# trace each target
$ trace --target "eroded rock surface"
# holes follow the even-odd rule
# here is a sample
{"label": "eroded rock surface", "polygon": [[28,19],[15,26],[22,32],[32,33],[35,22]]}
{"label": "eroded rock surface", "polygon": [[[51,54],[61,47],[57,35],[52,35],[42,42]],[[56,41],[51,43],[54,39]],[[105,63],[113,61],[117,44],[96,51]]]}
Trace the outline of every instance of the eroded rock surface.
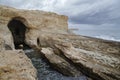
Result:
{"label": "eroded rock surface", "polygon": [[[29,71],[34,72],[34,68],[32,67],[32,69],[28,67],[32,66],[29,60],[25,57],[25,55],[15,51],[12,50],[14,50],[16,45],[26,44],[35,49],[35,50],[39,50],[41,53],[45,55],[46,59],[48,59],[50,63],[54,65],[55,68],[59,70],[64,74],[71,76],[78,76],[82,73],[96,80],[119,80],[120,78],[120,42],[117,42],[99,39],[88,37],[75,35],[68,32],[68,25],[67,23],[68,17],[54,13],[41,11],[33,10],[21,10],[13,8],[6,7],[4,6],[0,6],[0,58],[0,69],[2,72],[0,78],[3,79],[7,79],[9,76],[14,79],[19,78],[23,80],[24,77],[25,79],[26,80],[34,80],[36,76],[34,74],[30,73],[29,72]],[[19,31],[22,31],[16,28],[14,29],[16,30],[9,31],[8,24],[13,20],[14,22],[14,20],[18,21],[24,25],[26,30],[24,34],[24,38],[20,38],[22,32]],[[15,44],[13,43],[17,40],[22,40],[20,44]],[[18,69],[16,66],[22,64],[26,66],[18,66]],[[10,65],[8,69],[7,71],[6,68],[8,64]],[[23,55],[24,55],[22,59],[18,56]],[[13,36],[13,34],[18,35],[18,36]],[[25,67],[26,70],[21,70]],[[19,38],[17,39],[13,39],[18,37],[19,36]],[[4,50],[9,50],[7,51],[2,51]],[[21,75],[25,73],[27,74],[23,75]],[[16,24],[15,26],[19,25],[15,23]],[[9,26],[9,27],[13,27],[14,26]],[[70,70],[67,69],[70,68]],[[17,53],[19,54],[14,54]],[[14,60],[12,59],[15,58]],[[12,74],[7,74],[10,73]]]}
{"label": "eroded rock surface", "polygon": [[[45,48],[49,46],[50,47],[54,50],[54,54],[55,54],[53,57],[53,51],[51,54],[49,51],[44,53],[46,57],[50,62],[51,63],[57,62],[56,59],[61,60],[61,58],[65,60],[68,59],[67,61],[68,63],[72,63],[77,70],[81,72],[94,79],[101,80],[119,80],[120,78],[120,43],[118,42],[108,41],[100,39],[98,39],[87,37],[73,35],[65,34],[52,34],[48,33],[50,34],[41,34],[39,37],[40,41],[38,45],[36,45],[40,48],[41,47],[45,47]],[[55,65],[53,66],[59,67],[58,69],[58,71],[61,66],[64,67],[58,63],[59,66]],[[60,59],[55,56],[56,55],[60,57]],[[67,64],[65,64],[68,66],[71,66]],[[47,48],[46,51],[48,50]],[[70,72],[69,70],[68,73]],[[69,75],[71,76],[70,73]],[[65,69],[67,69],[66,67]]]}
{"label": "eroded rock surface", "polygon": [[13,51],[9,50],[5,51],[1,51],[0,54],[0,80],[37,80],[37,75],[36,77],[37,72],[35,68],[33,66],[30,59],[28,59],[28,58],[24,53],[22,50]]}
{"label": "eroded rock surface", "polygon": [[[80,67],[79,69],[88,75],[90,75],[92,77],[97,79],[98,80],[102,80],[100,79],[105,80],[103,79],[108,80],[116,80],[120,79],[120,74],[119,76],[120,72],[119,74],[120,70],[120,58],[117,58],[113,56],[109,55],[105,55],[101,53],[89,51],[84,50],[79,48],[75,48],[72,46],[67,46],[67,47],[56,45],[56,47],[58,47],[64,54],[68,59],[72,60],[73,63],[78,64],[76,65]],[[89,73],[86,73],[87,72]]]}
{"label": "eroded rock surface", "polygon": [[[21,54],[23,57],[24,58],[19,58],[20,54],[17,54],[20,52],[14,51],[14,50],[18,48],[19,48],[20,44],[22,46],[21,48],[28,45],[34,47],[32,46],[37,47],[35,41],[35,39],[36,41],[40,31],[46,31],[50,30],[51,33],[52,29],[54,31],[59,30],[56,32],[63,32],[68,30],[68,25],[67,23],[68,17],[63,15],[59,15],[55,13],[49,12],[40,11],[36,10],[25,10],[17,9],[5,6],[1,6],[0,4],[0,55],[1,57],[0,60],[5,60],[4,62],[5,66],[0,66],[2,68],[0,68],[2,72],[0,74],[0,80],[6,79],[7,80],[10,76],[12,80],[35,80],[36,75],[34,73],[30,73],[35,71],[35,70],[32,65],[31,61],[23,54]],[[4,74],[4,68],[7,69],[7,68],[9,69],[7,73],[6,71]],[[0,61],[0,65],[2,65],[4,63]],[[12,72],[11,67],[13,67],[13,71]],[[7,57],[5,58],[1,56],[3,56]],[[11,66],[6,66],[9,64]],[[13,60],[12,61],[12,62],[9,61]],[[16,66],[17,64],[18,68]],[[24,69],[25,66],[25,71]],[[23,63],[23,67],[22,65]],[[6,54],[3,54],[4,53]],[[13,59],[14,58],[16,59]],[[18,66],[19,65],[21,66]],[[30,67],[32,68],[29,68]],[[9,73],[11,74],[8,74]]]}
{"label": "eroded rock surface", "polygon": [[53,66],[55,69],[59,70],[59,72],[63,73],[64,75],[71,76],[69,75],[77,77],[81,75],[81,73],[71,64],[59,56],[55,54],[52,48],[42,48],[42,51],[41,51],[49,61]]}

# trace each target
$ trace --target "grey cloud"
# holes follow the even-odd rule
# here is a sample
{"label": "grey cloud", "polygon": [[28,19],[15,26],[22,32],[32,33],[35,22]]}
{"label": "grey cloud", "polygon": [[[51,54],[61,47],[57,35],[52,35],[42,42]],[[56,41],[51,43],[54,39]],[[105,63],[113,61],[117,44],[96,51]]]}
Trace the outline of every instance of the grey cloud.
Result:
{"label": "grey cloud", "polygon": [[[80,14],[72,16],[70,16],[70,22],[76,23],[89,24],[98,24],[111,23],[118,23],[116,24],[120,23],[120,16],[117,15],[117,16],[118,17],[113,17],[116,16],[115,14],[111,14],[111,12],[113,12],[108,10],[108,9],[106,10],[104,10],[96,13],[92,15],[90,14],[80,15]],[[111,16],[109,15],[113,15]]]}
{"label": "grey cloud", "polygon": [[[101,6],[97,6],[90,9],[86,11],[81,12],[83,13],[80,12],[76,15],[74,15],[70,16],[70,22],[76,23],[89,24],[97,24],[112,23],[120,23],[120,14],[117,13],[120,13],[120,10],[118,8],[120,7],[117,1],[116,0],[113,4],[103,7],[102,8],[102,4]],[[103,6],[106,5],[108,4],[103,4]]]}

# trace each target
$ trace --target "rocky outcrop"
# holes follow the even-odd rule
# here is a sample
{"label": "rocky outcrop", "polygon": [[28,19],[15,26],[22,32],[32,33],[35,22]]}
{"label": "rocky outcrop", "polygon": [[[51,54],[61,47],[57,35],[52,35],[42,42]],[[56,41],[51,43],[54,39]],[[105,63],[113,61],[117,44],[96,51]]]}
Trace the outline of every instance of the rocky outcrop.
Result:
{"label": "rocky outcrop", "polygon": [[[62,72],[65,73],[64,71],[68,69],[68,68],[66,67],[71,67],[69,64],[72,64],[74,68],[73,73],[76,68],[77,70],[77,72],[73,74],[75,75],[67,74],[70,76],[74,76],[80,72],[84,73],[85,74],[90,77],[91,77],[96,80],[119,80],[120,78],[120,53],[120,43],[118,42],[108,41],[100,39],[98,39],[87,37],[73,35],[67,34],[52,34],[48,33],[50,34],[41,34],[39,37],[40,42],[39,42],[38,46],[40,47],[44,47],[41,52],[43,52],[40,54],[44,54],[47,59],[48,59],[50,63],[54,65],[54,67],[58,67],[56,68]],[[62,67],[63,67],[63,63],[66,61],[69,63],[65,65],[63,70],[58,69]],[[50,51],[52,50],[45,47],[50,47],[54,50],[52,52]],[[68,70],[67,72],[68,73],[72,72],[69,70]],[[64,61],[62,64],[62,59],[66,60]],[[61,61],[61,63],[58,62]],[[47,49],[44,49],[45,48]]]}
{"label": "rocky outcrop", "polygon": [[57,70],[65,75],[69,76],[69,75],[73,76],[77,76],[76,77],[81,75],[81,73],[71,64],[59,56],[55,54],[52,48],[42,48],[42,51],[41,51],[52,65],[53,65],[54,68],[57,69]]}
{"label": "rocky outcrop", "polygon": [[[55,13],[41,11],[35,10],[25,10],[17,9],[9,7],[4,6],[0,6],[0,17],[1,15],[0,20],[0,33],[3,33],[1,34],[0,35],[0,39],[1,37],[4,41],[5,39],[5,44],[9,45],[12,49],[14,49],[13,38],[12,40],[12,35],[8,27],[10,26],[8,25],[12,20],[16,20],[19,21],[25,25],[27,30],[25,33],[27,36],[27,34],[30,35],[32,34],[31,38],[32,37],[40,34],[35,32],[50,30],[49,31],[51,30],[59,32],[63,31],[63,32],[68,30],[68,26],[67,28],[68,24],[67,23],[68,17],[63,15],[59,15]],[[20,24],[16,25],[17,26]],[[33,33],[34,32],[36,33]]]}
{"label": "rocky outcrop", "polygon": [[0,80],[35,80],[37,79],[36,72],[37,74],[36,70],[31,63],[31,60],[29,59],[28,58],[24,53],[22,50],[17,50],[15,51],[9,50],[5,51],[1,51],[0,54]]}
{"label": "rocky outcrop", "polygon": [[[5,60],[4,62],[5,66],[0,66],[2,68],[0,68],[2,72],[0,74],[0,80],[6,79],[7,80],[10,76],[12,80],[35,80],[36,75],[35,74],[35,70],[32,65],[30,61],[28,60],[24,54],[19,54],[18,55],[19,51],[12,51],[14,50],[20,47],[19,46],[19,45],[23,46],[24,45],[26,46],[27,44],[31,46],[36,46],[36,43],[34,42],[37,38],[39,34],[39,31],[54,30],[52,31],[60,30],[56,32],[60,32],[63,31],[63,32],[68,30],[67,17],[63,15],[59,15],[55,13],[41,11],[35,10],[22,10],[4,6],[0,6],[0,54],[1,52],[0,56],[4,56],[6,57],[1,57],[1,60]],[[6,70],[6,68],[11,69],[4,73],[4,67]],[[20,58],[18,58],[22,55],[24,57]],[[0,62],[0,65],[4,63]],[[11,64],[10,66],[6,66],[9,64]],[[12,60],[12,62],[8,62],[11,60]],[[15,59],[15,60],[13,59],[14,57]],[[18,68],[16,66],[17,64]],[[12,67],[12,71],[11,68],[11,66]],[[9,51],[10,49],[11,51]],[[23,67],[22,65],[23,63]],[[18,66],[19,65],[21,66]],[[10,73],[12,74],[9,74]]]}
{"label": "rocky outcrop", "polygon": [[41,30],[42,28],[42,30],[45,29],[51,29],[58,30],[58,29],[62,30],[66,30],[69,28],[67,27],[68,25],[67,23],[68,17],[63,15],[59,15],[55,13],[50,12],[46,12],[38,10],[24,10],[12,8],[4,6],[0,6],[0,14],[1,18],[0,19],[0,23],[5,24],[7,25],[11,19],[12,20],[14,18],[15,18],[23,22],[28,28],[32,28]]}
{"label": "rocky outcrop", "polygon": [[120,79],[119,70],[120,72],[120,65],[119,67],[120,61],[119,56],[118,58],[114,56],[109,55],[105,55],[101,53],[89,51],[84,50],[79,48],[75,48],[72,46],[66,45],[66,47],[59,45],[61,46],[57,45],[56,45],[58,49],[60,49],[67,58],[69,59],[78,66],[79,66],[80,71],[81,71],[87,75],[90,75],[88,76],[95,78],[93,79],[102,80],[116,80]]}
{"label": "rocky outcrop", "polygon": [[[10,65],[15,67],[9,67],[10,71],[8,71],[4,70],[4,67],[0,68],[2,72],[0,75],[3,75],[6,80],[9,76],[11,77],[12,75],[7,75],[7,73],[9,73],[14,74],[13,78],[24,78],[25,75],[21,75],[20,76],[22,70],[23,73],[23,74],[26,73],[26,80],[34,80],[35,75],[31,73],[29,73],[29,68],[31,72],[31,68],[27,67],[26,71],[20,69],[26,66],[22,66],[18,67],[21,68],[17,71],[16,65],[23,64],[29,64],[27,66],[32,66],[29,63],[29,59],[27,63],[25,59],[18,58],[20,54],[14,54],[20,52],[12,51],[17,47],[15,46],[24,45],[28,45],[36,50],[40,51],[43,56],[54,66],[54,68],[66,75],[71,76],[80,76],[81,74],[82,73],[96,80],[119,80],[120,78],[120,42],[109,41],[105,40],[99,39],[83,36],[79,36],[72,34],[68,32],[67,19],[69,19],[65,16],[56,14],[56,13],[47,12],[34,10],[20,10],[13,8],[6,7],[0,6],[0,35],[0,56],[4,55],[5,56],[11,56],[7,59],[10,61],[12,57],[13,57],[17,58],[11,63],[12,62],[3,62],[6,64],[12,63]],[[0,59],[3,60],[4,58],[5,57],[1,57]],[[1,80],[4,77],[0,76]],[[19,28],[15,27],[19,25]],[[8,50],[7,52],[5,51],[4,53],[4,50]],[[4,54],[8,52],[8,55]],[[0,65],[4,63],[0,62]],[[32,71],[34,72],[34,70],[32,67]],[[24,25],[24,28],[20,28],[23,27]],[[19,62],[21,63],[16,63]],[[20,73],[17,72],[19,71]],[[14,73],[16,72],[17,74]]]}

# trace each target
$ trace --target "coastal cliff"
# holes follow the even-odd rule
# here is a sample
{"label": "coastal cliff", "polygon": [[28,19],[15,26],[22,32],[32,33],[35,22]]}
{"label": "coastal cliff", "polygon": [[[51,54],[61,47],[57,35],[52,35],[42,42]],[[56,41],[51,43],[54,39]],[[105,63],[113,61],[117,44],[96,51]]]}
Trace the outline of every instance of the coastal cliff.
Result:
{"label": "coastal cliff", "polygon": [[[26,46],[28,46],[39,52],[43,57],[48,60],[51,65],[51,66],[63,74],[67,76],[74,76],[74,77],[78,77],[84,74],[94,80],[119,80],[120,79],[120,42],[114,42],[114,41],[102,40],[102,39],[92,38],[92,37],[80,36],[80,35],[76,35],[68,32],[68,24],[67,21],[68,21],[68,17],[63,15],[59,15],[51,12],[38,11],[38,10],[22,10],[22,9],[15,9],[15,8],[6,7],[6,6],[0,6],[0,56],[2,56],[5,55],[6,57],[0,57],[1,60],[5,60],[4,62],[0,62],[0,79],[7,80],[8,79],[1,76],[2,75],[7,76],[7,74],[3,72],[3,68],[1,64],[3,64],[4,63],[5,65],[8,64],[12,57],[7,57],[7,56],[15,56],[16,60],[10,63],[11,64],[11,66],[15,66],[16,64],[13,64],[13,63],[19,63],[18,65],[23,63],[24,65],[22,67],[25,67],[25,64],[28,64],[29,63],[29,65],[27,65],[27,67],[32,66],[32,68],[26,68],[26,71],[28,70],[28,71],[32,69],[32,71],[33,73],[29,72],[27,74],[25,71],[21,71],[27,75],[32,79],[30,79],[26,77],[25,79],[22,79],[22,80],[36,80],[36,74],[37,73],[31,63],[22,50],[22,54],[27,60],[26,59],[23,59],[23,62],[21,61],[21,59],[19,60],[18,56],[21,56],[19,55],[19,50],[18,49],[25,48]],[[17,74],[13,73],[14,75],[12,75],[13,76],[13,80],[16,80],[16,77],[14,77],[14,76],[17,76]],[[18,70],[16,73],[20,74]],[[22,69],[19,65],[18,68]],[[8,66],[8,70],[10,68],[10,66]],[[19,77],[17,80],[21,80]],[[7,57],[7,60],[4,59]],[[6,53],[10,55],[6,55]],[[16,70],[16,68],[14,70]]]}

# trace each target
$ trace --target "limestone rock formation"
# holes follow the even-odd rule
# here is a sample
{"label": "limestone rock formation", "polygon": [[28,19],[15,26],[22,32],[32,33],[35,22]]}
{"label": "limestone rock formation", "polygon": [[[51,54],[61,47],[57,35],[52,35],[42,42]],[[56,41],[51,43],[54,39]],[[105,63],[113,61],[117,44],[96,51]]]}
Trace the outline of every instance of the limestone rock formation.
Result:
{"label": "limestone rock formation", "polygon": [[[13,37],[15,39],[14,41],[18,41],[18,39],[17,38],[19,37],[19,41],[20,40],[24,39],[24,37],[22,35],[28,34],[28,36],[26,36],[26,40],[29,36],[31,39],[29,41],[32,39],[33,41],[33,38],[31,37],[37,36],[39,35],[39,31],[45,31],[47,30],[52,31],[56,31],[57,29],[57,32],[66,31],[68,30],[68,25],[67,23],[68,17],[67,17],[63,15],[58,15],[55,13],[41,11],[35,10],[22,10],[8,7],[4,6],[0,6],[0,32],[3,34],[0,34],[0,38],[2,38],[4,40],[5,44],[9,45],[13,50],[14,48],[12,36],[9,28],[11,28],[12,26],[12,34],[17,35]],[[22,34],[21,30],[25,30],[21,28],[20,29],[16,28],[18,27],[14,28],[15,26],[19,26],[19,28],[21,24],[21,27],[24,26],[26,27],[25,34]],[[15,37],[17,36],[18,36],[18,37]]]}
{"label": "limestone rock formation", "polygon": [[42,48],[42,51],[41,51],[49,61],[53,66],[55,68],[58,70],[59,70],[59,72],[63,73],[65,75],[69,76],[69,75],[73,76],[77,76],[76,77],[81,75],[81,74],[75,67],[65,60],[59,56],[54,53],[52,48]]}
{"label": "limestone rock formation", "polygon": [[[71,76],[78,76],[82,73],[96,80],[119,80],[120,78],[120,42],[117,42],[105,40],[94,38],[72,34],[71,35],[68,31],[68,25],[67,23],[68,17],[67,17],[63,15],[59,15],[55,13],[47,12],[35,10],[23,10],[2,6],[0,6],[0,55],[4,55],[2,53],[6,50],[10,50],[12,51],[7,51],[8,55],[12,54],[14,58],[14,56],[18,58],[18,60],[22,65],[22,60],[15,55],[14,52],[15,49],[20,49],[20,45],[24,46],[22,47],[28,46],[32,47],[32,48],[41,52],[41,54],[44,54],[46,59],[48,59],[51,64],[57,69],[64,74]],[[33,78],[30,73],[26,73],[27,77],[29,74],[31,77],[29,78]],[[0,59],[2,60],[5,58],[1,57]],[[17,60],[16,59],[13,63],[17,62]],[[69,67],[72,71],[68,70]],[[11,66],[14,65],[11,62]],[[28,79],[30,80],[30,79],[26,77],[26,80]],[[8,60],[11,59],[12,58],[8,58]],[[2,67],[1,69],[3,71],[4,71]],[[19,74],[15,76],[20,76]],[[17,71],[16,69],[15,67],[15,71]],[[27,64],[27,63],[28,62],[24,63]],[[10,68],[11,70],[10,66],[8,69]],[[0,74],[0,75],[4,75],[2,74]],[[0,64],[1,66],[1,61]],[[7,64],[9,63],[4,63]]]}
{"label": "limestone rock formation", "polygon": [[13,50],[8,50],[6,51],[1,51],[0,54],[0,80],[35,80],[37,79],[36,72],[37,74],[36,70],[31,63],[30,59],[27,58],[27,57],[22,50],[18,50],[12,51]]}
{"label": "limestone rock formation", "polygon": [[[58,48],[63,52],[65,56],[78,66],[81,68],[78,68],[82,71],[83,69],[83,73],[86,73],[86,75],[88,75],[92,77],[97,79],[98,80],[113,80],[118,79],[120,78],[119,74],[120,68],[119,64],[120,64],[119,58],[117,58],[113,56],[110,55],[108,56],[101,53],[89,51],[84,50],[79,48],[75,48],[72,46],[65,47],[57,45]],[[85,72],[90,72],[88,73]]]}
{"label": "limestone rock formation", "polygon": [[[61,58],[65,60],[69,63],[66,65],[70,67],[70,65],[69,64],[71,64],[75,66],[78,71],[78,72],[74,73],[74,76],[80,71],[81,72],[85,74],[90,77],[91,77],[96,80],[119,80],[120,78],[120,46],[120,42],[116,42],[99,39],[87,37],[73,35],[67,34],[52,34],[48,33],[50,34],[41,34],[39,37],[40,41],[38,45],[39,47],[43,47],[46,48],[46,53],[42,48],[42,52],[41,55],[44,52],[45,57],[50,61],[50,63],[54,65],[55,67],[58,67],[56,64],[56,66],[52,63],[57,62],[56,60],[61,61]],[[52,53],[48,52],[50,51],[47,52],[48,49],[45,47],[50,47],[54,49]],[[58,63],[59,67],[58,69],[58,71],[60,67],[64,67],[62,65],[62,63]],[[60,58],[56,57],[55,55],[59,56]],[[73,75],[68,74],[71,76],[73,76]],[[66,70],[69,68],[65,68]],[[66,72],[69,73],[70,71]],[[54,56],[52,55],[55,54]],[[51,55],[51,59],[50,57]]]}

